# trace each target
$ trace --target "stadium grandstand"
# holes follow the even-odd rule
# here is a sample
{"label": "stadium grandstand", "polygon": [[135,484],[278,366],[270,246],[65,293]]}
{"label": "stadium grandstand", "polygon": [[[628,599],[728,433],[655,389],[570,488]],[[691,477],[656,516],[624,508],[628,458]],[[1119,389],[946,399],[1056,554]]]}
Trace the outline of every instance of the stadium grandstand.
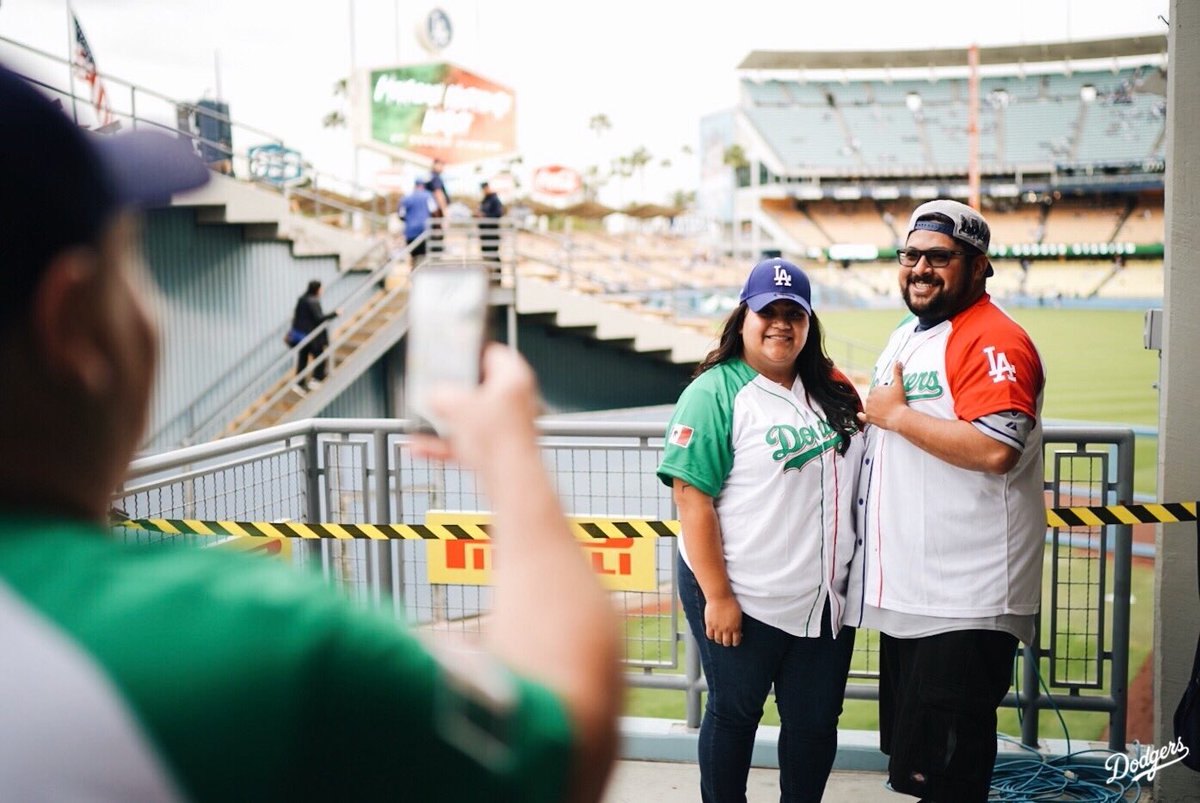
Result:
{"label": "stadium grandstand", "polygon": [[981,205],[992,225],[992,256],[998,272],[992,290],[1015,303],[1058,303],[1070,300],[1117,304],[1162,297],[1163,191],[1166,103],[1166,37],[1145,36],[1095,41],[928,51],[812,52],[753,51],[739,65],[740,101],[735,109],[702,120],[706,213],[722,222],[723,239],[738,256],[777,252],[831,267],[816,274],[827,297],[852,306],[895,303],[893,261],[910,209],[926,199],[947,196]]}

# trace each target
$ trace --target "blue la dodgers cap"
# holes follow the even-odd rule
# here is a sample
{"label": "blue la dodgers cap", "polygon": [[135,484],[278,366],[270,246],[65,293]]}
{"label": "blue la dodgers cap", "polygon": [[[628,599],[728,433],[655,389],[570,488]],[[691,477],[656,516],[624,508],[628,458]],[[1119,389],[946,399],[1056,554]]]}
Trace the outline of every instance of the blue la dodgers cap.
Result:
{"label": "blue la dodgers cap", "polygon": [[759,262],[751,271],[742,290],[739,300],[746,303],[751,310],[758,312],[773,301],[782,299],[798,303],[808,314],[812,312],[810,282],[805,273],[793,263],[781,258],[771,258]]}
{"label": "blue la dodgers cap", "polygon": [[15,311],[25,308],[44,268],[57,252],[95,241],[117,213],[124,208],[166,203],[173,194],[204,185],[209,179],[209,170],[194,152],[190,141],[151,130],[138,130],[111,136],[88,133],[73,123],[59,107],[22,78],[0,65],[0,274],[6,289],[0,296],[0,327],[12,320]]}

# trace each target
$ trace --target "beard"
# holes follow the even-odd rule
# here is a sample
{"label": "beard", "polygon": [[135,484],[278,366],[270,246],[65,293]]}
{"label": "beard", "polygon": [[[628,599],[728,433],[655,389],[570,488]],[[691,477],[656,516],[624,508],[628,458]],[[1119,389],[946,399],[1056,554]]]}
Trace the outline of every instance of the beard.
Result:
{"label": "beard", "polygon": [[[921,277],[910,275],[903,285],[903,296],[906,306],[917,317],[926,319],[937,318],[947,318],[964,309],[972,287],[967,282],[954,291],[947,291],[945,285],[940,276],[933,274]],[[911,291],[912,285],[928,284],[932,291],[929,295],[915,299]]]}

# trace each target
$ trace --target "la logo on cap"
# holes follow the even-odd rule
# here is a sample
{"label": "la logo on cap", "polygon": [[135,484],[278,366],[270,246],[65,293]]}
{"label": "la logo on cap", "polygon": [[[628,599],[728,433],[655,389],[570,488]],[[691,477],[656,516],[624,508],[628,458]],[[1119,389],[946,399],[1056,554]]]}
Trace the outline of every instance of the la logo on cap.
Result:
{"label": "la logo on cap", "polygon": [[774,284],[778,286],[783,286],[792,287],[792,277],[782,265],[776,264],[774,271]]}

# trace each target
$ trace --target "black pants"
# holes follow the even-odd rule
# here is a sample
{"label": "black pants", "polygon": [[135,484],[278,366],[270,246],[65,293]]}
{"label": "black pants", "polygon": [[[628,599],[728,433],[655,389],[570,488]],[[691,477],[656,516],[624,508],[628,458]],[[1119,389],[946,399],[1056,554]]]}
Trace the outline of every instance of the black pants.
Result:
{"label": "black pants", "polygon": [[889,781],[893,789],[936,803],[985,803],[996,757],[996,710],[1010,686],[1017,639],[1006,632],[967,630],[914,639],[897,639],[882,633],[880,647],[880,734],[882,751],[889,755]]}
{"label": "black pants", "polygon": [[300,349],[296,371],[298,376],[303,372],[311,356],[317,363],[313,370],[311,377],[307,377],[300,382],[301,387],[306,387],[309,378],[322,382],[326,379],[327,360],[320,359],[327,346],[327,341],[321,336]]}

